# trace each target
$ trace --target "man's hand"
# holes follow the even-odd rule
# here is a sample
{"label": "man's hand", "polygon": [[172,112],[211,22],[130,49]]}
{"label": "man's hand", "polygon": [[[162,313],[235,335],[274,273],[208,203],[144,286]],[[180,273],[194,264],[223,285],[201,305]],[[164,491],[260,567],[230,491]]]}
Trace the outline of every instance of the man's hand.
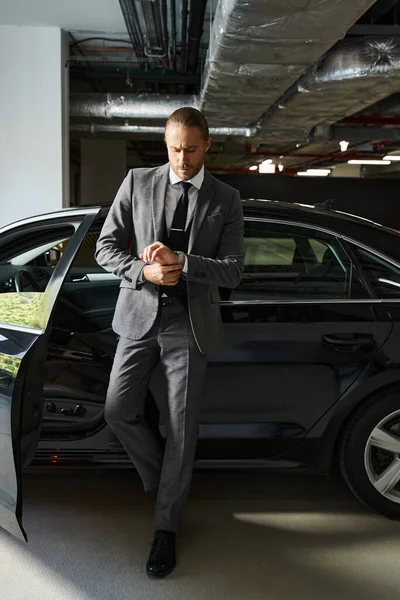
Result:
{"label": "man's hand", "polygon": [[144,279],[156,285],[171,286],[171,287],[177,285],[181,274],[182,266],[177,264],[173,265],[165,266],[155,263],[151,265],[146,265],[143,270],[143,275]]}
{"label": "man's hand", "polygon": [[143,261],[148,262],[155,262],[161,265],[175,265],[177,262],[177,255],[170,249],[162,243],[158,241],[146,247],[140,257]]}

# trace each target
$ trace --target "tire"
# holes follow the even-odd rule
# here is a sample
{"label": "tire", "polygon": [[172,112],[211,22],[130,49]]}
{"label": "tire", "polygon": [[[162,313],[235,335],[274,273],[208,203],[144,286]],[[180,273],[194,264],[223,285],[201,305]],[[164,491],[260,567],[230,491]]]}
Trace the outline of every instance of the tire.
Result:
{"label": "tire", "polygon": [[[355,496],[370,509],[391,519],[400,520],[400,387],[386,389],[373,395],[357,410],[346,425],[341,439],[339,461],[340,469],[346,483]],[[391,488],[392,482],[398,482]],[[373,444],[371,437],[374,433]]]}

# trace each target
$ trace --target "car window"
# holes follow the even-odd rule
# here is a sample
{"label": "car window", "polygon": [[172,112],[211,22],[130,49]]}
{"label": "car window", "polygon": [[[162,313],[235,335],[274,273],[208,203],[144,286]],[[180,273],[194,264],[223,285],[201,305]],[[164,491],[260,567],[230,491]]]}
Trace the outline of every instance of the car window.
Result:
{"label": "car window", "polygon": [[400,269],[386,260],[369,251],[352,244],[351,248],[356,256],[365,275],[371,286],[379,297],[384,299],[395,298],[400,298]]}
{"label": "car window", "polygon": [[[68,236],[48,242],[39,246],[31,248],[28,250],[11,258],[9,262],[13,265],[39,267],[55,267],[68,246],[72,236]],[[96,245],[100,231],[87,233],[83,242],[78,251],[73,263],[73,268],[83,268],[91,271],[96,270],[104,271],[96,261],[94,256]]]}
{"label": "car window", "polygon": [[88,270],[103,271],[96,261],[94,256],[96,247],[96,244],[100,234],[100,231],[95,232],[89,231],[86,235],[84,240],[74,260],[73,267],[84,268]]}
{"label": "car window", "polygon": [[307,227],[254,221],[245,221],[245,264],[243,277],[240,285],[230,297],[231,300],[244,299],[248,300],[279,299],[289,300],[365,298],[369,297],[357,274],[355,267],[345,253],[336,237]]}
{"label": "car window", "polygon": [[0,324],[23,326],[42,329],[45,325],[43,306],[44,294],[53,271],[63,253],[63,245],[71,239],[75,232],[74,226],[70,224],[57,226],[43,223],[36,230],[11,232],[4,239],[0,239]]}
{"label": "car window", "polygon": [[245,264],[250,266],[257,265],[291,265],[293,261],[293,257],[296,247],[295,242],[293,238],[272,238],[246,237],[245,242],[246,251],[245,258]]}

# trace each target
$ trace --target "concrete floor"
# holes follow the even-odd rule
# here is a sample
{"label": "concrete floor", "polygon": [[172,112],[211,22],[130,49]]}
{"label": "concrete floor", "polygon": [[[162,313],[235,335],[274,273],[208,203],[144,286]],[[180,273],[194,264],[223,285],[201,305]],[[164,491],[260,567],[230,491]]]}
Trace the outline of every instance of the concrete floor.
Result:
{"label": "concrete floor", "polygon": [[0,530],[0,600],[223,600],[357,600],[398,600],[400,593],[400,525],[368,512],[341,485],[313,475],[253,471],[241,472],[195,472],[185,523],[178,541],[178,567],[165,580],[152,580],[145,575],[145,567],[153,531],[153,507],[141,488],[135,471],[113,472],[93,471],[48,474],[30,473],[25,475],[25,524],[30,543],[24,544]]}

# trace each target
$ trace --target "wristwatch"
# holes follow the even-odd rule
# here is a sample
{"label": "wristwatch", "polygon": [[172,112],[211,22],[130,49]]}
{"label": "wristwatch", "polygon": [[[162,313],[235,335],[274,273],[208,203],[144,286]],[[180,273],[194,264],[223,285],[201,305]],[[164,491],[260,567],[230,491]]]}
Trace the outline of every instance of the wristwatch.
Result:
{"label": "wristwatch", "polygon": [[184,264],[185,260],[185,253],[181,251],[174,251],[178,258],[177,259],[177,264]]}

